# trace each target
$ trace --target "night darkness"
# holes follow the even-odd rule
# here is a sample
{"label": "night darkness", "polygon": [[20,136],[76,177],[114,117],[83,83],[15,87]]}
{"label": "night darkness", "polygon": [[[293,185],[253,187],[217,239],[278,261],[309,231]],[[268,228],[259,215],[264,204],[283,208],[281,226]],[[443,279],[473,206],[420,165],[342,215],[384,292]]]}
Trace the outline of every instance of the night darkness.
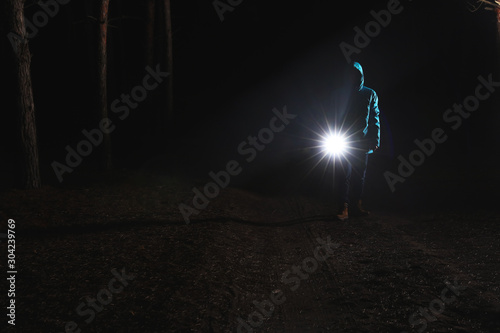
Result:
{"label": "night darkness", "polygon": [[[304,2],[248,0],[171,0],[173,72],[169,72],[165,1],[110,0],[107,46],[107,124],[103,125],[99,107],[98,37],[101,0],[26,0],[23,16],[32,22],[45,3],[59,3],[56,13],[28,40],[41,187],[25,188],[27,164],[21,140],[17,58],[9,34],[13,17],[2,3],[0,60],[3,65],[1,99],[5,108],[0,117],[0,266],[8,279],[1,285],[2,325],[13,332],[500,332],[499,237],[498,188],[500,75],[500,31],[495,12],[473,0],[406,0],[339,2],[316,0]],[[363,201],[370,214],[352,214],[345,222],[336,218],[341,208],[346,163],[319,158],[318,139],[345,108],[347,74],[354,61],[363,64],[365,85],[377,92],[380,112],[380,148],[369,156]],[[110,128],[111,168],[103,168],[102,126]],[[87,156],[68,157],[68,148],[77,152],[87,140]],[[172,116],[168,118],[170,81],[173,92]],[[378,30],[365,31],[370,21]]]}

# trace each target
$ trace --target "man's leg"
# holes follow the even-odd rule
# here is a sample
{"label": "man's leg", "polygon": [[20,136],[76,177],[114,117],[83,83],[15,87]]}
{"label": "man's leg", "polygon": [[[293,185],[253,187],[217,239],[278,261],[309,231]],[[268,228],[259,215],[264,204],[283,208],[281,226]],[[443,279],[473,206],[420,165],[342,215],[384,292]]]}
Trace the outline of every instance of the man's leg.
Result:
{"label": "man's leg", "polygon": [[352,187],[352,197],[353,203],[357,203],[357,201],[362,199],[364,188],[365,179],[368,159],[369,154],[357,154],[353,156],[352,167],[351,185]]}
{"label": "man's leg", "polygon": [[353,171],[352,165],[349,161],[345,161],[344,177],[344,181],[342,189],[343,189],[342,194],[343,203],[349,204],[351,184],[351,180]]}
{"label": "man's leg", "polygon": [[356,154],[352,163],[353,165],[352,169],[351,184],[351,200],[352,204],[351,207],[351,211],[357,213],[365,214],[369,213],[361,207],[361,203],[364,191],[364,187],[369,154],[361,153],[363,154]]}
{"label": "man's leg", "polygon": [[351,179],[353,171],[352,164],[348,161],[342,158],[341,162],[342,164],[342,168],[344,175],[344,181],[342,185],[342,190],[341,195],[342,201],[342,205],[339,210],[337,217],[342,221],[348,220],[348,211],[351,183]]}

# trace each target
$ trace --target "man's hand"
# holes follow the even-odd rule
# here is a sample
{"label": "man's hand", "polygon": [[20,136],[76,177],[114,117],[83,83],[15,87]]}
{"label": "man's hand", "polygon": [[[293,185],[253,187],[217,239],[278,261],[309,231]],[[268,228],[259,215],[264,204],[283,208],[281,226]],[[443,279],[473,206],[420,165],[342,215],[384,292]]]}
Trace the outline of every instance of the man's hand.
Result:
{"label": "man's hand", "polygon": [[374,142],[370,144],[369,144],[368,148],[369,147],[367,151],[371,151],[375,152],[379,147],[376,142]]}
{"label": "man's hand", "polygon": [[376,151],[379,147],[376,140],[365,140],[367,141],[363,141],[359,147],[360,149],[365,150],[366,150],[366,152],[372,151]]}

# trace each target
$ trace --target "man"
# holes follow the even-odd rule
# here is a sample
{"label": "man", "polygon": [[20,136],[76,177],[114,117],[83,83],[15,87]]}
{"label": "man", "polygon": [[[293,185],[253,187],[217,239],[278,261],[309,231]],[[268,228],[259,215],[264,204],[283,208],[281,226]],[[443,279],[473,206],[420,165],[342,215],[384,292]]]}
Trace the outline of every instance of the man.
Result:
{"label": "man", "polygon": [[379,148],[380,142],[380,127],[378,101],[378,97],[375,91],[365,86],[364,85],[364,76],[362,67],[359,63],[355,62],[348,72],[347,79],[347,99],[343,114],[339,114],[342,126],[342,130],[348,138],[351,150],[346,156],[344,170],[345,168],[345,180],[342,193],[343,204],[340,212],[337,216],[342,221],[349,219],[349,214],[354,215],[366,215],[370,213],[363,209],[362,204],[362,198],[366,171],[369,155]]}

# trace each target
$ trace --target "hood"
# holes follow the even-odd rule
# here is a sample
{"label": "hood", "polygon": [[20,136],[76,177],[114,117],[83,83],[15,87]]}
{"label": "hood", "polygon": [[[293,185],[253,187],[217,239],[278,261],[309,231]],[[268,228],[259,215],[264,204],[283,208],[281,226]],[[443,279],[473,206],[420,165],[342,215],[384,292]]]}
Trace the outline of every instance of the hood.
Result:
{"label": "hood", "polygon": [[364,84],[364,75],[362,66],[357,62],[354,62],[351,72],[352,72],[351,80],[353,85],[357,90],[361,90],[363,88]]}

